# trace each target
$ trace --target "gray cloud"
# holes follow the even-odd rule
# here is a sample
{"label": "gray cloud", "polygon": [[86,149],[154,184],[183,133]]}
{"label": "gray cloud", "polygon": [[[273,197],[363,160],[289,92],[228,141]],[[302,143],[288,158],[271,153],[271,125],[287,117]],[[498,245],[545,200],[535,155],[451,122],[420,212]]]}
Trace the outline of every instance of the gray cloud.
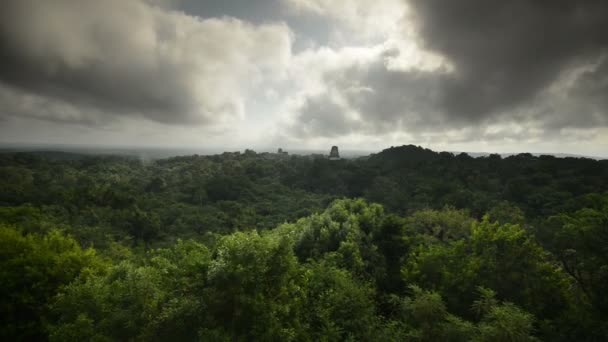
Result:
{"label": "gray cloud", "polygon": [[[326,85],[344,101],[344,108],[358,112],[360,119],[348,130],[371,135],[395,132],[407,132],[413,135],[474,127],[465,139],[500,139],[544,136],[554,138],[564,129],[608,127],[608,58],[608,1],[543,1],[521,0],[514,1],[482,0],[449,1],[433,0],[409,0],[410,15],[403,20],[413,24],[421,47],[440,56],[449,63],[449,68],[399,70],[388,66],[386,58],[395,57],[395,51],[389,51],[371,62],[329,71],[325,76]],[[329,116],[327,105],[308,106],[301,108],[299,124],[306,124],[306,118],[314,116],[318,126],[324,115]],[[511,122],[529,126],[522,131],[496,130],[484,131],[487,126]],[[334,117],[326,119],[329,127],[339,126]],[[319,135],[330,136],[334,133],[319,129]],[[327,97],[314,97],[313,102],[324,101]],[[314,114],[309,112],[316,107],[320,110]],[[583,68],[587,71],[575,73]],[[353,124],[345,120],[344,125]]]}
{"label": "gray cloud", "polygon": [[84,0],[80,1],[58,0],[50,1],[10,0],[3,2],[0,18],[0,95],[3,99],[0,115],[22,115],[51,120],[61,120],[90,124],[122,116],[136,116],[159,122],[184,124],[188,123],[209,124],[229,120],[243,115],[245,98],[248,90],[262,79],[280,74],[288,61],[291,47],[290,30],[283,24],[253,25],[234,19],[201,19],[155,6],[143,1],[102,1]]}
{"label": "gray cloud", "polygon": [[298,118],[298,123],[293,130],[296,136],[301,137],[321,136],[330,137],[335,137],[348,134],[359,129],[360,123],[347,115],[348,108],[338,103],[325,93],[319,96],[307,98],[300,109],[300,115]]}
{"label": "gray cloud", "polygon": [[345,98],[352,107],[358,112],[363,120],[369,122],[368,131],[375,134],[393,130],[407,130],[412,128],[433,127],[441,123],[441,114],[435,106],[439,95],[437,91],[441,78],[439,74],[432,73],[416,70],[400,71],[387,69],[386,63],[382,57],[368,65],[360,65],[347,69],[335,79],[337,89],[343,89]]}
{"label": "gray cloud", "polygon": [[[328,72],[324,77],[325,83],[335,98],[329,96],[325,93],[308,97],[298,111],[297,122],[300,132],[302,126],[307,127],[304,131],[313,135],[329,137],[355,132],[371,135],[376,135],[389,132],[434,127],[441,123],[442,114],[435,106],[438,100],[437,88],[441,76],[416,70],[404,71],[388,70],[383,56],[379,56],[376,60],[368,64],[357,64],[342,70]],[[356,121],[349,117],[345,112],[355,113]],[[335,97],[343,104],[337,106]]]}
{"label": "gray cloud", "polygon": [[533,100],[538,94],[572,67],[595,62],[608,49],[608,2],[600,0],[560,0],[546,1],[518,0],[514,1],[486,0],[443,1],[439,0],[410,0],[413,17],[423,46],[444,56],[455,66],[455,72],[443,82],[444,91],[443,106],[454,115],[467,116],[474,120],[492,113],[508,110]]}
{"label": "gray cloud", "polygon": [[579,125],[583,126],[586,125],[592,127],[600,125],[608,127],[608,57],[604,57],[593,69],[584,72],[579,76],[575,82],[576,86],[571,89],[567,95],[571,98],[577,99],[577,104],[580,109],[571,116],[574,117],[579,117]]}

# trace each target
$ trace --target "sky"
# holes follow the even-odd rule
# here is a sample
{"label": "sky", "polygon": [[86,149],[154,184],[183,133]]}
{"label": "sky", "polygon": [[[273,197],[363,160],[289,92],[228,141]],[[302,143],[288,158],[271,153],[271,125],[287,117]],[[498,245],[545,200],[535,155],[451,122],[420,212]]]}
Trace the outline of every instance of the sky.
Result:
{"label": "sky", "polygon": [[522,152],[569,153],[608,157],[608,0],[456,0],[47,0],[4,0],[0,6],[0,143],[189,147],[237,149],[324,149],[337,144],[343,149],[374,150],[412,143],[436,150],[483,152]]}

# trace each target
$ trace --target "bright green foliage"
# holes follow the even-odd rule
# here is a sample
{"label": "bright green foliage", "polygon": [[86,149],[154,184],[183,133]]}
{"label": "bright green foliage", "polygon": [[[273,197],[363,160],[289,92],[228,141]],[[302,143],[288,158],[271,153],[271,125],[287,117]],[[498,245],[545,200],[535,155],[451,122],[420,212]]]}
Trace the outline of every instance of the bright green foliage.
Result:
{"label": "bright green foliage", "polygon": [[500,304],[495,297],[496,293],[492,290],[487,288],[478,287],[479,299],[473,302],[472,308],[478,317],[482,318],[478,326],[478,335],[474,340],[483,341],[498,341],[502,342],[519,341],[536,341],[532,334],[534,330],[534,316],[513,304],[508,302]]}
{"label": "bright green foliage", "polygon": [[417,211],[408,218],[406,223],[407,227],[407,233],[411,235],[419,234],[427,237],[432,237],[441,242],[453,241],[467,237],[470,233],[470,227],[474,220],[469,215],[465,210],[457,210],[448,207],[441,210],[425,210]]}
{"label": "bright green foliage", "polygon": [[377,323],[372,296],[373,292],[369,286],[363,283],[359,283],[352,279],[348,272],[326,264],[311,264],[306,273],[307,283],[307,288],[305,308],[305,318],[310,337],[314,341],[328,341],[347,340],[356,341],[373,339]]}
{"label": "bright green foliage", "polygon": [[2,324],[0,331],[0,339],[39,339],[45,336],[45,324],[48,318],[47,305],[54,295],[80,275],[91,273],[103,266],[101,262],[92,249],[83,250],[73,239],[57,231],[52,231],[44,235],[26,235],[12,227],[0,225],[0,296],[1,300],[0,309],[0,320]]}
{"label": "bright green foliage", "polygon": [[208,249],[197,243],[180,241],[173,248],[154,251],[151,256],[149,265],[137,265],[129,261],[124,261],[110,268],[107,273],[82,279],[71,284],[56,299],[52,306],[53,313],[59,318],[51,328],[50,338],[57,341],[110,340],[143,340],[176,338],[193,339],[203,319],[202,303],[196,294],[203,288],[210,255]]}
{"label": "bright green foliage", "polygon": [[448,311],[440,293],[424,290],[413,284],[410,288],[411,295],[405,298],[393,297],[392,302],[403,322],[406,322],[407,340],[418,341],[524,341],[536,341],[533,335],[534,329],[534,317],[530,314],[511,303],[501,303],[494,298],[494,292],[488,289],[480,288],[480,298],[474,302],[473,309],[478,313],[480,321],[476,322],[467,321],[452,314]]}
{"label": "bright green foliage", "polygon": [[451,242],[445,245],[429,244],[422,244],[416,247],[406,262],[402,271],[405,281],[415,283],[428,288],[438,290],[446,296],[450,308],[462,315],[466,314],[476,288],[482,286],[495,290],[500,298],[505,298],[535,313],[550,316],[562,310],[565,304],[564,290],[565,286],[565,277],[550,259],[549,255],[518,225],[491,223],[487,218],[480,222],[472,224],[470,238]]}
{"label": "bright green foliage", "polygon": [[107,276],[92,277],[86,280],[72,284],[66,289],[66,293],[59,296],[53,306],[54,312],[61,317],[58,325],[51,328],[51,340],[60,341],[107,340],[128,340],[141,337],[153,320],[161,311],[161,304],[168,300],[161,288],[161,276],[156,269],[149,267],[138,267],[126,261],[111,268]]}
{"label": "bright green foliage", "polygon": [[528,234],[518,225],[491,223],[486,218],[482,221],[473,225],[470,243],[474,257],[468,261],[468,270],[476,269],[478,280],[478,284],[495,290],[500,298],[507,298],[512,301],[532,312],[550,317],[552,313],[558,312],[564,304],[563,289],[566,284],[564,275],[552,261],[549,255],[535,242],[533,237]]}
{"label": "bright green foliage", "polygon": [[220,332],[229,334],[240,340],[262,339],[267,340],[293,340],[300,329],[301,303],[304,289],[300,286],[303,275],[299,270],[290,240],[269,235],[264,237],[254,233],[235,233],[220,240],[214,252],[214,257],[209,266],[208,277],[208,285],[202,293],[208,314],[203,336],[215,336]]}
{"label": "bright green foliage", "polygon": [[501,305],[491,307],[479,325],[479,336],[474,340],[492,342],[513,342],[538,341],[532,335],[533,329],[534,317],[511,303],[506,303]]}
{"label": "bright green foliage", "polygon": [[474,333],[473,324],[464,321],[454,316],[449,314],[440,294],[436,292],[425,291],[416,286],[411,286],[412,296],[404,300],[403,307],[406,320],[412,327],[408,337],[416,341],[465,341],[471,338]]}
{"label": "bright green foliage", "polygon": [[295,244],[295,251],[300,260],[319,259],[323,258],[334,265],[351,271],[353,275],[361,279],[379,279],[385,276],[385,267],[382,255],[378,252],[378,246],[373,242],[376,232],[380,231],[384,218],[384,214],[381,206],[373,204],[369,205],[364,200],[338,200],[331,204],[325,212],[301,220],[297,222],[298,229],[293,233]]}
{"label": "bright green foliage", "polygon": [[497,293],[491,289],[479,286],[477,290],[478,290],[478,294],[479,298],[473,302],[471,308],[475,314],[477,318],[479,318],[490,312],[492,308],[499,304],[495,297]]}
{"label": "bright green foliage", "polygon": [[594,333],[596,340],[608,335],[608,299],[606,295],[608,291],[608,195],[586,197],[584,205],[591,206],[569,213],[565,213],[549,218],[541,228],[539,235],[543,237],[549,249],[560,262],[565,272],[569,275],[578,291],[573,293],[576,305],[567,322],[561,323],[572,325],[578,338],[590,331]]}
{"label": "bright green foliage", "polygon": [[557,230],[552,241],[557,256],[563,264],[565,270],[574,278],[589,301],[598,310],[608,314],[608,299],[605,294],[608,293],[608,197],[606,197],[604,206],[596,209],[592,208],[582,209],[572,214],[565,214],[551,218],[551,222]]}
{"label": "bright green foliage", "polygon": [[496,221],[502,224],[506,224],[507,223],[523,225],[525,222],[525,215],[521,209],[513,204],[505,201],[499,203],[491,209],[488,213],[488,215],[491,221]]}

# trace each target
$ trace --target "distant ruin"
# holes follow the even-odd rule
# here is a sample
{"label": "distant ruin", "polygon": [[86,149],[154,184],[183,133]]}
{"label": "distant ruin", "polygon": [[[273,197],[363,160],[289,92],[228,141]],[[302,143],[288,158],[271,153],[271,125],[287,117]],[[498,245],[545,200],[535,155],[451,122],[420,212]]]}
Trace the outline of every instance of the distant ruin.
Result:
{"label": "distant ruin", "polygon": [[329,157],[329,160],[340,160],[340,156],[339,154],[338,147],[336,146],[332,146]]}

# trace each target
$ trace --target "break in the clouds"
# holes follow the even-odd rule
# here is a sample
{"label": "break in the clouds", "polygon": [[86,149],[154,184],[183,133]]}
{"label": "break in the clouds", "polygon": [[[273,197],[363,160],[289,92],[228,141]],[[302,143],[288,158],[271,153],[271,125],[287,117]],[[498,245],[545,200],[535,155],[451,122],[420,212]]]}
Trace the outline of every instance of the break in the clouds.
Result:
{"label": "break in the clouds", "polygon": [[532,150],[544,143],[547,149],[581,152],[582,146],[601,146],[587,153],[598,153],[608,142],[608,3],[600,0],[510,1],[488,0],[261,0],[257,1],[135,0],[121,1],[67,0],[7,0],[0,5],[0,132],[14,140],[45,140],[45,135],[64,135],[68,127],[87,128],[98,141],[106,137],[139,137],[119,141],[148,144],[188,143],[239,146],[323,146],[332,142],[370,149],[401,143],[423,143],[448,148],[504,147]]}

